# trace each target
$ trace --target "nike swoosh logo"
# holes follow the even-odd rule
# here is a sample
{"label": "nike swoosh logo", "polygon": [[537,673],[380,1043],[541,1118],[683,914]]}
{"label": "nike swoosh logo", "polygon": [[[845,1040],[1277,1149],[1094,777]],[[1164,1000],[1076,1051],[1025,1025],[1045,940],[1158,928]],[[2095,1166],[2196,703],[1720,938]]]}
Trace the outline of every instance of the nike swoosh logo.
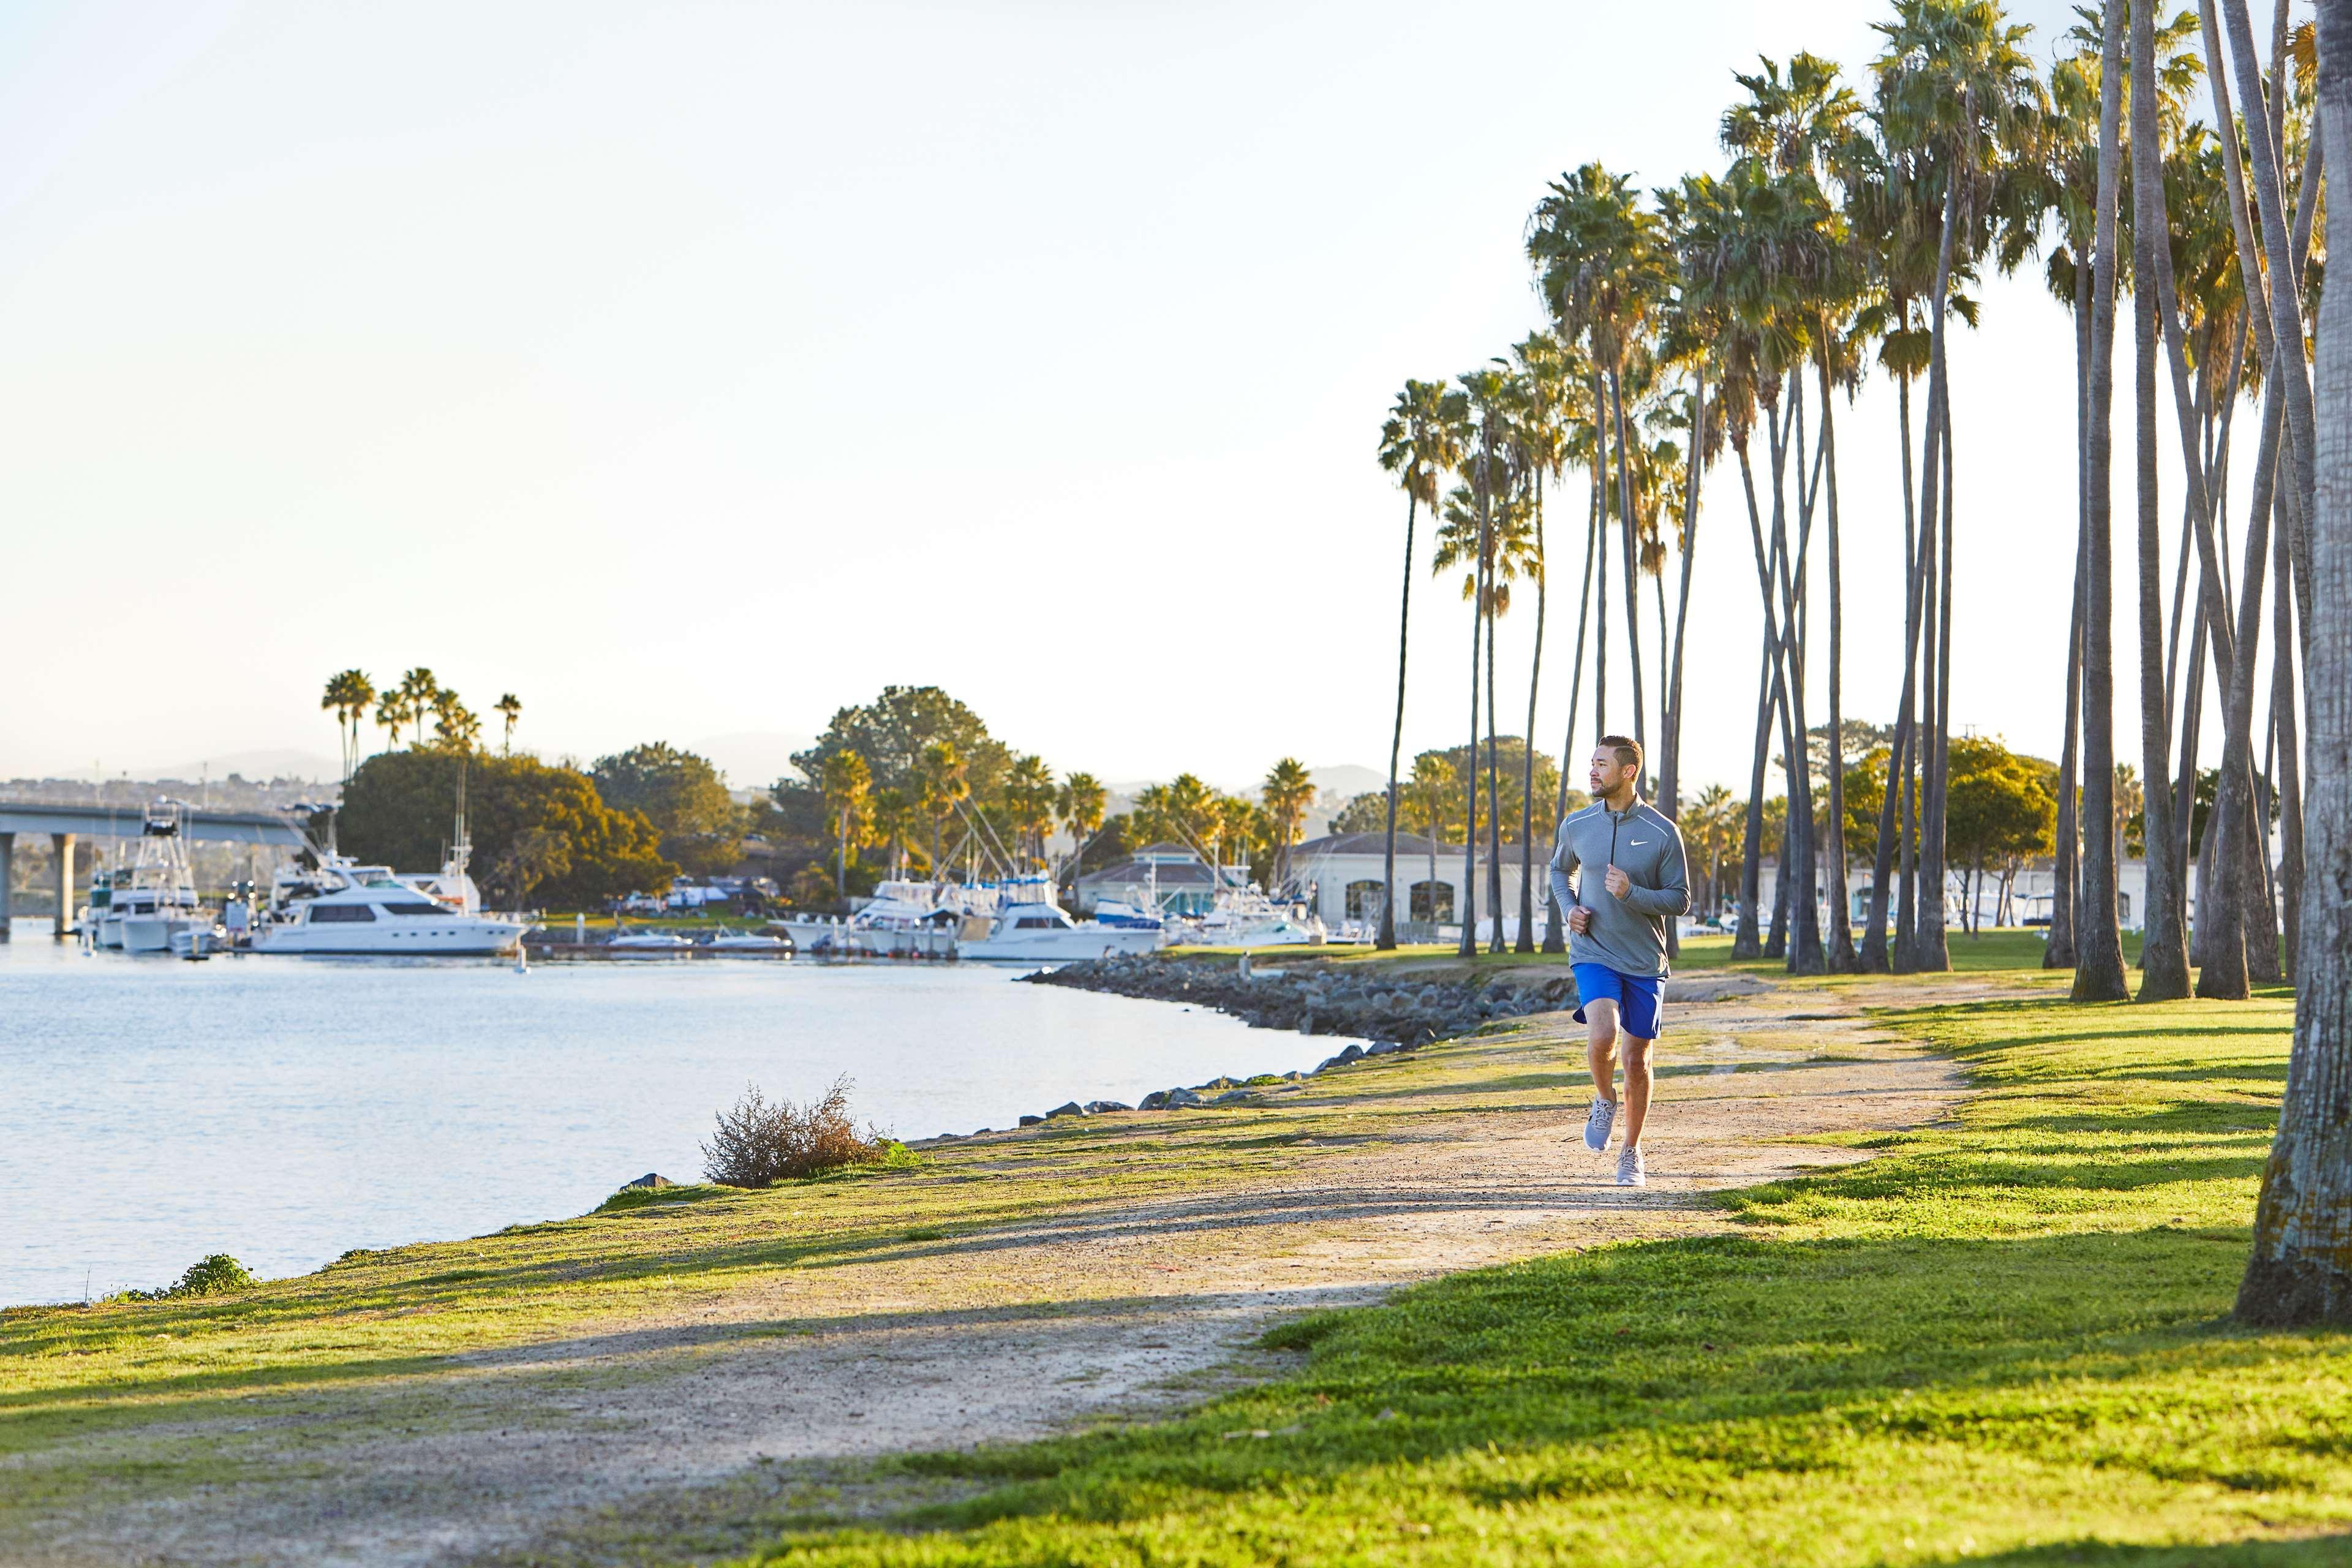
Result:
{"label": "nike swoosh logo", "polygon": [[1632,847],[1644,847],[1649,841],[1637,840],[1630,841]]}

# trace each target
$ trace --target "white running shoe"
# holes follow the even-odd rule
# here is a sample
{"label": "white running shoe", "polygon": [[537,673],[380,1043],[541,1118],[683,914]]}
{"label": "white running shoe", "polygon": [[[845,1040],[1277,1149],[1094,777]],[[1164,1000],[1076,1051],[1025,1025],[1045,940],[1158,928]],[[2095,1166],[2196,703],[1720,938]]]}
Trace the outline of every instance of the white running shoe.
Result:
{"label": "white running shoe", "polygon": [[1616,1102],[1606,1099],[1596,1097],[1588,1114],[1584,1140],[1589,1148],[1595,1152],[1604,1151],[1607,1146],[1618,1108]]}
{"label": "white running shoe", "polygon": [[1646,1185],[1645,1158],[1640,1147],[1628,1147],[1622,1151],[1617,1166],[1616,1185],[1640,1187]]}

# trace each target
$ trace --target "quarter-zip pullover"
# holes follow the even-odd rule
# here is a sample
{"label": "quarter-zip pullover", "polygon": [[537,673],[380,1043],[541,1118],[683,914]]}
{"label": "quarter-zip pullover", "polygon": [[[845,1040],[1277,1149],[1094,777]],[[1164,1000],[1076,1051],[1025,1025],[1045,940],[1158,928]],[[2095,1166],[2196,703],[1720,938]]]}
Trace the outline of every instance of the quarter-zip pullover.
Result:
{"label": "quarter-zip pullover", "polygon": [[[1594,911],[1588,932],[1569,935],[1571,963],[1602,964],[1625,974],[1665,976],[1670,972],[1665,949],[1665,921],[1688,911],[1691,902],[1684,846],[1673,820],[1638,799],[1622,812],[1612,812],[1602,801],[1570,814],[1559,825],[1549,872],[1551,890],[1564,916],[1579,905]],[[1603,884],[1608,866],[1623,868],[1633,884],[1622,900],[1610,894]],[[1582,868],[1575,888],[1570,875]]]}

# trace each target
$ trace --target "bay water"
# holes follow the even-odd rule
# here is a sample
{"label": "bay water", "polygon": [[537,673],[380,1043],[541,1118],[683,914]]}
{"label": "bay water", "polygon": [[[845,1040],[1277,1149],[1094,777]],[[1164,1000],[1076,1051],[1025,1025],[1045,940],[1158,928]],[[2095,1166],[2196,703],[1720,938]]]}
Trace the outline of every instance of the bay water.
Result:
{"label": "bay water", "polygon": [[1341,1042],[1246,1026],[1208,1011],[1018,982],[1016,971],[980,964],[824,963],[774,959],[511,963],[218,956],[204,963],[81,952],[49,938],[47,921],[19,920],[0,952],[0,1306],[73,1300],[168,1283],[204,1255],[226,1251],[265,1278],[310,1271],[350,1249],[482,1234],[514,1223],[579,1215],[640,1173],[698,1180],[700,1142],[747,1086],[803,1101],[848,1075],[856,1114],[904,1139],[1003,1126],[1070,1100],[1136,1100],[1158,1088],[1310,1068]]}

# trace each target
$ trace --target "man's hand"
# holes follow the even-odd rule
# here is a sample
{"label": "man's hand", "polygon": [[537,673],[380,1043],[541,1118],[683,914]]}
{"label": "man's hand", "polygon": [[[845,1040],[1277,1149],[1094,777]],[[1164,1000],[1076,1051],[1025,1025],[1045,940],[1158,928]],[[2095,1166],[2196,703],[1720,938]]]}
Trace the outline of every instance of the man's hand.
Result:
{"label": "man's hand", "polygon": [[1568,917],[1568,926],[1571,932],[1580,936],[1588,934],[1591,921],[1593,911],[1589,908],[1579,906],[1570,910]]}
{"label": "man's hand", "polygon": [[1607,868],[1604,879],[1604,886],[1610,894],[1622,900],[1628,894],[1633,886],[1630,877],[1623,869],[1612,864]]}

